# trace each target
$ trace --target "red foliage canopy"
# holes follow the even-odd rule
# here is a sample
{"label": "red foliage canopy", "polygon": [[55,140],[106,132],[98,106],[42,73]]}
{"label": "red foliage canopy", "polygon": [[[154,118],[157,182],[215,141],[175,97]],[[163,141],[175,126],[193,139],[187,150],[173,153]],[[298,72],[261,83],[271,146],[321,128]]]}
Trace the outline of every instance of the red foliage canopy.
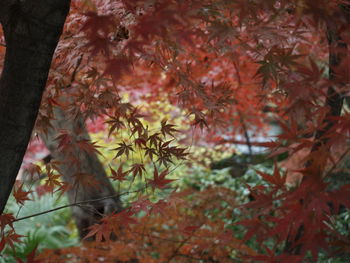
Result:
{"label": "red foliage canopy", "polygon": [[[145,114],[135,106],[139,100],[152,102],[166,99],[184,110],[192,124],[202,128],[208,143],[233,142],[238,134],[244,134],[249,130],[259,132],[266,128],[267,120],[277,120],[283,130],[276,142],[263,144],[270,147],[271,155],[288,152],[290,158],[306,150],[306,156],[297,167],[290,167],[288,172],[298,172],[304,179],[292,190],[285,185],[286,177],[276,168],[272,175],[258,172],[269,185],[249,188],[255,200],[243,207],[250,218],[239,223],[248,229],[242,241],[238,241],[221,221],[211,218],[207,222],[193,204],[188,204],[194,213],[188,212],[182,225],[173,226],[177,232],[175,243],[179,245],[175,250],[165,252],[162,260],[169,261],[181,254],[189,260],[211,259],[215,262],[229,262],[230,253],[225,254],[226,258],[218,254],[219,244],[228,251],[240,250],[243,255],[260,262],[300,262],[311,252],[315,260],[319,251],[336,244],[342,249],[350,243],[349,239],[336,233],[329,219],[343,207],[350,208],[350,187],[346,186],[332,191],[328,190],[325,181],[342,162],[349,150],[349,113],[342,110],[343,98],[348,95],[349,69],[348,51],[350,14],[348,0],[306,0],[290,1],[260,0],[256,1],[196,0],[177,1],[173,0],[136,1],[118,0],[77,0],[72,2],[69,16],[55,56],[36,126],[38,132],[45,133],[52,117],[52,107],[60,107],[74,116],[81,115],[87,120],[105,120],[109,127],[110,136],[125,128],[130,130],[133,140],[120,142],[114,150],[116,158],[127,157],[138,149],[144,149],[146,157],[166,167],[174,158],[184,159],[187,154],[184,149],[174,146],[169,138],[180,131],[166,120],[160,122],[161,130],[152,134],[144,124]],[[168,211],[176,198],[152,203],[146,196],[141,198],[120,213],[104,218],[101,223],[92,227],[88,236],[96,236],[96,242],[109,241],[111,233],[123,232],[130,245],[117,241],[109,249],[120,248],[119,261],[139,257],[139,262],[161,262],[145,256],[149,248],[162,247],[161,242],[155,240],[164,238],[169,242],[168,234],[153,236],[155,232],[149,225],[141,231],[135,216],[141,209],[149,214],[140,221],[153,220],[152,226],[165,222],[152,214],[159,213],[174,221],[175,215]],[[154,168],[153,179],[146,179],[144,163],[134,163],[127,172],[144,180],[154,188],[165,188],[172,180],[166,178],[169,170]],[[93,143],[86,141],[72,142],[64,130],[57,139],[62,150],[69,151],[71,147],[78,147],[86,151],[98,151]],[[5,214],[0,218],[3,241],[12,243],[19,239],[11,230],[6,236],[3,227],[14,220]],[[263,246],[260,254],[242,244],[254,236]],[[126,177],[121,165],[117,171],[111,168],[112,179],[122,181]],[[20,187],[15,190],[16,201],[23,203],[28,195]],[[100,249],[91,247],[91,263],[101,253]],[[146,239],[152,244],[142,252],[137,250]],[[50,187],[58,187],[60,183],[49,175]],[[268,239],[274,241],[274,250],[263,245]],[[62,93],[71,96],[70,102],[61,102]],[[141,237],[134,242],[130,242],[132,234]],[[123,100],[123,94],[129,94],[130,101]],[[5,48],[0,46],[0,57],[4,54]],[[197,223],[192,215],[197,215],[200,219]],[[199,238],[212,240],[206,244]],[[203,194],[200,198],[199,203],[207,197]],[[119,225],[125,226],[125,230],[120,230]]]}

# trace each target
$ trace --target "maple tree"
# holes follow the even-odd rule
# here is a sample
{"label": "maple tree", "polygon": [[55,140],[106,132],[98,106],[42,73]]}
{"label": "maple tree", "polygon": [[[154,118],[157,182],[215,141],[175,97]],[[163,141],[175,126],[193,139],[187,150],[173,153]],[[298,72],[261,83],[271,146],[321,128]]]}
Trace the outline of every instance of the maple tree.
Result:
{"label": "maple tree", "polygon": [[[350,15],[350,2],[343,0],[254,1],[198,0],[177,1],[169,0],[93,0],[60,1],[50,0],[1,0],[0,21],[3,27],[4,45],[0,50],[4,62],[0,85],[0,149],[1,184],[0,201],[1,251],[7,242],[11,248],[21,237],[15,231],[12,223],[22,219],[2,212],[14,183],[35,123],[35,130],[51,151],[53,159],[46,165],[47,179],[45,185],[49,191],[67,192],[72,206],[76,207],[77,224],[84,205],[93,210],[81,222],[80,235],[97,241],[85,244],[84,248],[70,248],[61,252],[45,251],[37,259],[64,262],[72,257],[82,261],[93,262],[102,257],[106,261],[168,262],[180,261],[234,262],[238,260],[265,262],[300,262],[317,259],[319,252],[335,253],[334,247],[344,254],[350,247],[349,236],[338,234],[333,219],[350,205],[349,184],[331,190],[327,181],[335,181],[334,171],[345,173],[343,165],[349,151],[349,114],[343,104],[344,97],[348,96],[349,68],[348,50]],[[236,203],[234,193],[226,189],[214,188],[198,193],[174,192],[166,199],[154,201],[148,191],[166,191],[172,182],[170,166],[188,157],[188,151],[179,145],[178,135],[188,133],[209,148],[214,144],[247,144],[251,154],[253,145],[269,147],[270,159],[287,152],[289,161],[297,159],[297,165],[286,165],[288,171],[282,171],[276,162],[272,174],[256,170],[266,184],[254,186],[247,185],[252,201],[244,205]],[[119,182],[144,182],[131,203],[122,208],[119,198],[97,157],[103,151],[89,138],[85,121],[106,123],[101,128],[107,135],[114,156],[109,162],[110,179]],[[275,141],[255,142],[254,135],[264,130],[271,119],[278,122],[282,130]],[[173,110],[160,120],[152,116],[152,109],[140,105],[164,101],[180,107],[182,112]],[[172,124],[170,119],[184,113],[188,116],[183,125],[199,126],[200,131],[184,131]],[[31,193],[18,184],[13,194],[17,202],[24,205]],[[246,216],[232,223],[232,210],[239,207]],[[260,245],[259,249],[250,248],[245,244],[253,239]],[[290,173],[298,173],[299,181],[287,180]],[[34,249],[27,257],[28,262],[36,261]],[[40,173],[40,166],[31,166],[32,173]],[[245,140],[237,140],[237,134],[242,135]],[[158,123],[155,129],[149,123]],[[221,212],[216,209],[224,204]],[[66,17],[70,5],[70,14]]]}

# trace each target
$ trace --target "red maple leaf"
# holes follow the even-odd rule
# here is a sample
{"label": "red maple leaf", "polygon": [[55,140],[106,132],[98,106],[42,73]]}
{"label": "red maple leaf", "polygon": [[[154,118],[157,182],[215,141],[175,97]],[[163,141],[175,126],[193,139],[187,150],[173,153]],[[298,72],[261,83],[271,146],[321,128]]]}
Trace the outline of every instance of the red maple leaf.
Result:
{"label": "red maple leaf", "polygon": [[111,30],[113,30],[118,27],[117,26],[117,22],[118,23],[113,15],[100,15],[96,12],[87,12],[84,14],[87,18],[82,28],[85,32],[88,32],[89,39],[96,35],[107,36]]}
{"label": "red maple leaf", "polygon": [[144,164],[139,163],[135,163],[134,165],[133,163],[131,170],[130,168],[130,172],[134,173],[133,174],[134,179],[138,174],[141,178],[143,173],[144,172],[146,171],[144,165]]}
{"label": "red maple leaf", "polygon": [[90,231],[84,238],[84,239],[88,239],[90,237],[95,236],[95,238],[96,242],[100,242],[105,241],[109,242],[110,241],[110,237],[112,233],[112,229],[108,223],[104,222],[100,224],[95,224],[89,227]]}
{"label": "red maple leaf", "polygon": [[280,189],[284,187],[286,182],[286,175],[282,176],[276,163],[275,162],[274,171],[274,172],[272,176],[268,174],[258,171],[256,171],[265,181],[275,186]]}
{"label": "red maple leaf", "polygon": [[14,218],[13,214],[8,213],[4,213],[0,215],[0,230],[2,231],[7,226],[11,226],[9,227],[13,228],[13,225],[12,225],[15,219],[15,216]]}
{"label": "red maple leaf", "polygon": [[57,149],[58,147],[58,149],[62,149],[66,147],[71,145],[72,141],[72,139],[70,135],[69,135],[67,131],[61,131],[59,135],[54,139],[59,142],[58,143]]}
{"label": "red maple leaf", "polygon": [[128,175],[128,172],[123,172],[122,169],[122,164],[121,164],[116,172],[110,165],[110,170],[112,174],[111,178],[113,179],[111,180],[116,180],[121,182],[122,181],[126,180],[126,176]]}
{"label": "red maple leaf", "polygon": [[148,212],[149,208],[152,207],[152,203],[149,200],[147,196],[142,196],[144,197],[138,197],[140,198],[136,201],[132,203],[131,210],[134,214],[135,213],[142,211]]}
{"label": "red maple leaf", "polygon": [[154,171],[154,175],[153,180],[148,180],[149,184],[153,186],[152,187],[153,189],[157,188],[162,189],[166,187],[167,185],[168,184],[175,180],[173,179],[168,179],[164,178],[169,174],[168,169],[167,169],[163,171],[159,174],[157,169],[155,166]]}
{"label": "red maple leaf", "polygon": [[27,196],[33,191],[23,191],[23,184],[20,185],[20,186],[14,189],[13,196],[14,196],[17,203],[21,205],[24,205],[24,201],[28,200],[32,200]]}
{"label": "red maple leaf", "polygon": [[96,153],[100,155],[102,155],[101,152],[96,149],[101,147],[97,145],[96,142],[90,142],[92,141],[85,139],[81,139],[83,140],[76,141],[75,145],[80,149],[84,151],[89,154],[90,153]]}
{"label": "red maple leaf", "polygon": [[105,71],[104,71],[103,75],[107,75],[111,76],[113,80],[119,80],[122,75],[123,74],[129,72],[131,67],[131,63],[129,59],[125,56],[119,56],[119,57],[108,60],[106,63]]}
{"label": "red maple leaf", "polygon": [[132,211],[123,210],[123,211],[118,213],[112,216],[116,217],[117,221],[122,225],[125,227],[129,226],[131,224],[135,224],[137,223],[137,219],[134,216],[134,212]]}
{"label": "red maple leaf", "polygon": [[167,124],[167,119],[163,119],[161,122],[161,131],[164,137],[167,134],[173,137],[176,137],[172,134],[175,132],[179,132],[179,130],[175,129],[175,125],[171,124]]}
{"label": "red maple leaf", "polygon": [[162,214],[160,215],[166,216],[165,210],[168,206],[169,204],[163,200],[161,200],[156,203],[152,205],[152,210],[151,208],[150,212],[153,212],[157,214]]}
{"label": "red maple leaf", "polygon": [[16,234],[14,230],[10,230],[3,238],[4,239],[6,244],[10,246],[13,249],[11,250],[15,250],[15,248],[14,244],[17,243],[22,243],[22,240],[21,242],[20,238],[25,236]]}
{"label": "red maple leaf", "polygon": [[150,144],[150,146],[155,145],[155,146],[159,144],[157,143],[162,141],[160,137],[160,134],[158,133],[156,133],[148,137],[148,140]]}
{"label": "red maple leaf", "polygon": [[121,121],[119,117],[115,118],[111,117],[111,119],[105,122],[110,125],[108,136],[109,137],[110,137],[112,133],[116,130],[117,131],[122,128],[125,127],[125,124]]}
{"label": "red maple leaf", "polygon": [[115,157],[114,158],[114,159],[124,154],[125,152],[126,157],[128,157],[131,150],[133,153],[134,151],[131,144],[128,145],[124,142],[121,143],[118,143],[119,147],[113,149],[113,150],[117,150],[118,151]]}

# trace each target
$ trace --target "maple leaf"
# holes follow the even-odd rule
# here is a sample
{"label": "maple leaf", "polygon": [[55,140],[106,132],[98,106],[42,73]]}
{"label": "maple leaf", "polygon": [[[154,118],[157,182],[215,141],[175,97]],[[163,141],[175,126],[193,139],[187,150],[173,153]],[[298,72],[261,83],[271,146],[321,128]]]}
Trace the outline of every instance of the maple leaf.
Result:
{"label": "maple leaf", "polygon": [[171,156],[167,154],[159,154],[158,156],[157,163],[158,161],[160,165],[164,165],[166,168],[170,162],[171,163],[173,164],[173,161],[171,160]]}
{"label": "maple leaf", "polygon": [[122,181],[126,180],[126,176],[128,175],[128,172],[123,172],[122,169],[122,164],[121,164],[118,169],[117,172],[110,166],[109,165],[110,169],[110,170],[112,174],[111,178],[113,179],[111,180],[116,180],[121,182]]}
{"label": "maple leaf", "polygon": [[137,133],[139,137],[142,137],[145,132],[145,128],[142,123],[140,119],[141,118],[146,116],[144,115],[139,113],[139,109],[137,108],[135,108],[130,114],[127,119],[127,121],[132,127],[131,131],[131,135],[135,135],[133,134]]}
{"label": "maple leaf", "polygon": [[140,148],[142,148],[146,146],[147,142],[147,138],[143,137],[145,136],[141,136],[137,138],[134,140],[135,147],[136,146]]}
{"label": "maple leaf", "polygon": [[75,145],[80,149],[84,151],[89,154],[90,153],[96,153],[100,155],[102,155],[102,153],[96,149],[101,147],[97,145],[96,142],[91,142],[90,140],[86,139],[82,139],[77,141],[76,141]]}
{"label": "maple leaf", "polygon": [[274,171],[274,172],[272,176],[262,172],[256,170],[256,171],[265,181],[271,183],[269,184],[275,185],[278,189],[282,189],[285,185],[286,181],[286,175],[282,176],[280,173],[279,168],[278,168],[276,163],[275,162]]}
{"label": "maple leaf", "polygon": [[303,74],[307,76],[306,80],[313,82],[316,82],[320,80],[322,76],[324,70],[319,68],[314,60],[310,57],[309,56],[310,68],[307,67],[303,65],[298,65],[298,72],[302,73]]}
{"label": "maple leaf", "polygon": [[34,179],[34,177],[40,175],[42,172],[41,167],[38,165],[36,165],[32,163],[27,167],[26,166],[25,171],[29,174],[31,179]]}
{"label": "maple leaf", "polygon": [[113,215],[116,219],[117,217],[118,222],[125,227],[129,226],[131,224],[136,224],[138,222],[136,218],[134,217],[134,213],[133,211],[129,211],[123,210],[123,211],[118,213],[114,215]]}
{"label": "maple leaf", "polygon": [[244,205],[245,207],[250,208],[260,209],[261,208],[267,208],[271,207],[272,203],[276,198],[273,194],[279,189],[276,189],[273,191],[265,193],[266,189],[266,187],[262,185],[257,185],[259,186],[252,187],[247,184],[246,185],[250,193],[253,197],[254,199],[255,200]]}
{"label": "maple leaf", "polygon": [[95,236],[95,238],[96,242],[100,242],[104,241],[108,242],[112,239],[110,239],[112,233],[112,229],[108,223],[103,223],[99,224],[95,224],[89,227],[90,231],[89,232],[84,238],[84,240],[88,239],[90,237]]}
{"label": "maple leaf", "polygon": [[183,195],[187,195],[189,194],[185,192],[181,192],[179,196],[178,193],[177,194],[175,189],[170,195],[167,201],[170,207],[171,207],[176,210],[178,207],[185,206],[186,208],[186,202],[183,198]]}
{"label": "maple leaf", "polygon": [[143,172],[146,172],[146,170],[144,166],[144,164],[136,163],[134,164],[133,164],[130,170],[133,174],[134,179],[138,174],[142,179],[142,177]]}
{"label": "maple leaf", "polygon": [[96,35],[97,33],[101,33],[101,35],[106,36],[107,36],[110,31],[115,29],[113,28],[117,28],[117,24],[114,16],[110,14],[111,15],[101,15],[96,12],[89,11],[91,12],[87,12],[84,14],[87,18],[81,30],[87,31],[92,35]]}
{"label": "maple leaf", "polygon": [[251,239],[254,235],[259,235],[257,234],[261,233],[262,224],[263,224],[260,219],[256,218],[254,218],[252,219],[242,220],[236,223],[244,226],[248,229],[244,236],[242,240],[242,243],[246,242],[246,241]]}
{"label": "maple leaf", "polygon": [[174,141],[174,139],[167,141],[164,142],[162,141],[159,142],[158,147],[160,153],[165,154],[168,152],[170,143]]}
{"label": "maple leaf", "polygon": [[125,153],[128,159],[130,151],[134,152],[133,148],[131,144],[128,145],[124,142],[121,143],[118,143],[119,147],[113,149],[111,150],[116,150],[118,151],[115,157],[114,158],[114,159],[124,154]]}
{"label": "maple leaf", "polygon": [[161,132],[163,135],[164,137],[167,134],[173,137],[176,137],[172,134],[175,132],[179,132],[179,130],[175,129],[175,125],[169,124],[167,124],[167,119],[163,119],[161,122]]}
{"label": "maple leaf", "polygon": [[14,218],[13,214],[8,213],[4,213],[0,215],[0,230],[2,231],[4,230],[6,226],[8,226],[12,228],[13,228],[13,223],[15,219],[15,216]]}
{"label": "maple leaf", "polygon": [[72,139],[70,135],[69,135],[67,131],[62,130],[60,133],[60,134],[54,139],[58,141],[58,149],[62,149],[66,147],[71,145],[72,141]]}
{"label": "maple leaf", "polygon": [[36,187],[36,193],[37,193],[39,197],[44,196],[45,194],[53,192],[54,188],[51,187],[45,184],[44,185],[40,185]]}
{"label": "maple leaf", "polygon": [[231,38],[235,35],[237,34],[236,29],[230,25],[230,24],[215,20],[210,24],[209,28],[208,26],[209,36],[209,41],[216,39],[221,43],[225,42],[227,38]]}
{"label": "maple leaf", "polygon": [[148,180],[149,184],[151,185],[153,189],[157,188],[162,189],[166,187],[167,185],[168,184],[176,180],[172,179],[168,179],[164,178],[169,174],[168,169],[167,169],[163,171],[159,174],[158,175],[158,170],[155,166],[154,168],[154,175],[153,180]]}
{"label": "maple leaf", "polygon": [[298,131],[298,126],[296,121],[293,118],[290,125],[289,125],[283,122],[284,121],[279,121],[279,125],[280,125],[283,131],[281,134],[277,135],[277,136],[280,140],[284,139],[293,141],[297,141],[300,137],[301,135],[299,129]]}
{"label": "maple leaf", "polygon": [[108,136],[109,137],[110,137],[112,133],[116,130],[117,131],[126,126],[125,125],[120,119],[121,118],[110,118],[112,119],[105,122],[110,125]]}
{"label": "maple leaf", "polygon": [[155,145],[155,146],[159,144],[157,143],[162,141],[159,135],[161,134],[157,133],[156,133],[148,137],[148,140],[150,144],[150,146]]}
{"label": "maple leaf", "polygon": [[134,107],[129,103],[118,103],[117,107],[115,108],[117,108],[115,112],[115,115],[119,117],[119,116],[127,118],[128,117],[127,114],[128,111],[132,111]]}
{"label": "maple leaf", "polygon": [[162,214],[160,215],[164,216],[166,215],[165,211],[168,206],[168,203],[163,200],[161,200],[156,203],[152,204],[152,208],[151,208],[150,212],[155,212],[153,213]]}
{"label": "maple leaf", "polygon": [[24,205],[24,202],[27,200],[32,200],[27,196],[33,191],[23,191],[23,184],[19,185],[21,186],[15,188],[13,194],[14,198],[15,196],[16,203],[21,204],[19,205]]}
{"label": "maple leaf", "polygon": [[108,60],[106,63],[105,72],[104,70],[103,76],[108,75],[112,77],[112,79],[116,81],[119,80],[122,75],[130,71],[131,63],[129,59],[125,56],[118,56],[118,57]]}
{"label": "maple leaf", "polygon": [[64,193],[65,193],[72,188],[72,185],[66,182],[62,182],[62,185],[55,191],[58,192],[59,192],[59,194],[58,198],[61,198]]}
{"label": "maple leaf", "polygon": [[47,175],[47,179],[45,181],[45,186],[50,187],[48,188],[54,189],[57,185],[59,188],[62,184],[61,180],[60,182],[61,175],[59,174],[54,174],[50,172]]}
{"label": "maple leaf", "polygon": [[190,153],[186,152],[187,148],[171,147],[169,147],[169,153],[176,157],[176,158],[180,160],[180,159],[185,160],[187,155]]}
{"label": "maple leaf", "polygon": [[204,113],[198,110],[194,110],[189,114],[194,114],[195,118],[193,122],[194,127],[195,126],[199,125],[202,131],[205,127],[208,128],[209,128],[209,126],[205,118],[205,117]]}
{"label": "maple leaf", "polygon": [[84,186],[94,188],[101,189],[101,186],[98,180],[97,181],[97,177],[91,174],[80,172],[78,172],[73,175],[74,179],[74,185],[78,185],[80,184]]}
{"label": "maple leaf", "polygon": [[153,160],[153,156],[157,156],[158,155],[156,149],[148,147],[147,147],[144,149],[145,151],[144,155],[147,156],[149,156],[150,159]]}
{"label": "maple leaf", "polygon": [[265,86],[270,79],[276,80],[278,72],[277,74],[278,65],[274,62],[272,62],[268,60],[263,60],[256,63],[259,63],[261,65],[256,73],[255,77],[256,76],[258,76],[262,77],[263,81],[263,85]]}
{"label": "maple leaf", "polygon": [[98,55],[100,52],[107,57],[111,56],[110,55],[110,49],[113,44],[109,39],[109,38],[98,36],[100,35],[94,35],[92,39],[86,44],[87,49],[91,49],[91,55],[94,56]]}
{"label": "maple leaf", "polygon": [[148,197],[146,196],[140,196],[137,201],[133,202],[131,206],[131,210],[133,213],[137,213],[141,211],[144,211],[148,213],[150,207],[152,207],[152,203],[150,202]]}
{"label": "maple leaf", "polygon": [[339,210],[341,206],[342,205],[349,209],[350,207],[350,202],[349,198],[350,194],[350,185],[348,184],[346,185],[345,185],[336,190],[335,190],[330,193],[330,197],[334,206],[336,214]]}
{"label": "maple leaf", "polygon": [[15,243],[21,243],[24,242],[19,239],[25,236],[16,234],[14,230],[12,229],[3,237],[7,245],[9,245],[15,252]]}
{"label": "maple leaf", "polygon": [[[305,55],[293,54],[294,51],[293,48],[284,48],[282,49],[277,49],[276,56],[277,59],[281,66],[285,67],[289,69],[293,67],[298,66],[299,64],[296,60],[304,56]],[[315,66],[314,64],[313,66]]]}

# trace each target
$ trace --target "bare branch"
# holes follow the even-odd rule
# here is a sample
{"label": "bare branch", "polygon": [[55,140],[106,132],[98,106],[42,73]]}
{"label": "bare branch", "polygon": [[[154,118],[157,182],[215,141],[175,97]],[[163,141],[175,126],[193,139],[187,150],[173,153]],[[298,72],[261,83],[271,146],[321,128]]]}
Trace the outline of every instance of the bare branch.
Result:
{"label": "bare branch", "polygon": [[48,210],[19,218],[17,218],[12,222],[16,222],[24,220],[30,218],[38,216],[52,212],[60,210],[66,208],[76,206],[83,206],[81,205],[97,202],[102,201],[108,199],[119,197],[129,194],[136,193],[140,192],[146,188],[144,187],[134,191],[129,191],[118,194],[95,199],[88,200],[77,202],[74,203],[61,206]]}

